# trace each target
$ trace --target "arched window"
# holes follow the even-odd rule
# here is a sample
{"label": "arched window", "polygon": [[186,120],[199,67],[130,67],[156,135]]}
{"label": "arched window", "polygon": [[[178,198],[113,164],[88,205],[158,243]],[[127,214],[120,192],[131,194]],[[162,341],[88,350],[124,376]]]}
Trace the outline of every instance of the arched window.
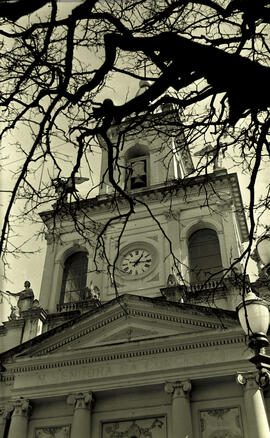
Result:
{"label": "arched window", "polygon": [[128,150],[126,156],[126,161],[127,173],[126,184],[128,188],[133,189],[145,187],[149,186],[149,152],[147,146],[137,144]]}
{"label": "arched window", "polygon": [[64,266],[60,300],[60,304],[71,302],[81,301],[85,299],[86,289],[87,276],[88,260],[87,253],[82,251],[73,254],[66,259]]}
{"label": "arched window", "polygon": [[220,248],[217,234],[214,230],[205,228],[198,230],[191,235],[188,241],[189,260],[190,274],[190,281],[194,283],[195,282],[202,282],[206,281],[209,277],[222,269],[222,265]]}

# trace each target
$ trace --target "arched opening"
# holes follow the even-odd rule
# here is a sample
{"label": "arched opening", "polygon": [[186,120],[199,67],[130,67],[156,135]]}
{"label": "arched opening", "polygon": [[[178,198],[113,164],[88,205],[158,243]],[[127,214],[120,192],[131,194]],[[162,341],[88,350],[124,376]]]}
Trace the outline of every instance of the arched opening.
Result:
{"label": "arched opening", "polygon": [[149,169],[150,171],[149,162],[149,153],[148,149],[145,145],[141,145],[137,144],[129,149],[126,154],[126,167],[127,171],[126,178],[126,188],[133,189],[147,187],[149,184]]}
{"label": "arched opening", "polygon": [[190,237],[188,241],[189,262],[190,274],[190,281],[193,283],[198,282],[202,282],[206,281],[211,276],[222,270],[222,264],[220,248],[218,237],[216,231],[206,228],[204,229],[200,229],[194,232]]}
{"label": "arched opening", "polygon": [[65,262],[64,267],[61,290],[60,300],[60,304],[81,301],[85,299],[86,291],[87,275],[88,263],[88,256],[87,252],[80,251],[73,254],[67,258]]}

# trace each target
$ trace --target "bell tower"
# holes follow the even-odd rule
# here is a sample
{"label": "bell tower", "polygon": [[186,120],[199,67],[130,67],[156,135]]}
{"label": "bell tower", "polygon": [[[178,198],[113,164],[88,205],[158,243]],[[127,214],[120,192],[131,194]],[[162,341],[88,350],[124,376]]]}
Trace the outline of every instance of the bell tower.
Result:
{"label": "bell tower", "polygon": [[[108,146],[101,137],[99,140],[102,151],[102,160],[100,178],[101,183],[100,194],[111,194],[114,190],[109,182],[108,171],[108,165],[114,165],[114,178],[121,188],[128,190],[147,189],[165,184],[175,179],[182,178],[190,173],[193,169],[193,162],[184,136],[178,109],[174,108],[173,104],[165,104],[160,106],[152,113],[148,113],[137,115],[135,114],[125,120],[119,125],[112,126],[109,132],[109,137],[114,149],[114,157],[117,157],[117,163],[108,163]],[[140,86],[137,95],[142,93],[145,88],[149,86],[148,81],[140,81]]]}
{"label": "bell tower", "polygon": [[[40,299],[41,306],[49,313],[50,328],[71,315],[69,311],[81,312],[113,299],[115,295],[132,294],[143,297],[161,298],[162,294],[168,298],[178,301],[183,298],[179,291],[184,291],[185,301],[205,303],[205,293],[212,291],[220,297],[218,305],[224,308],[234,309],[234,301],[228,298],[228,269],[242,252],[241,246],[248,236],[245,216],[237,176],[217,167],[209,174],[195,176],[192,158],[184,133],[179,110],[170,104],[158,106],[153,113],[136,114],[111,127],[108,133],[110,144],[99,138],[102,153],[99,196],[81,201],[79,210],[76,203],[71,203],[65,213],[45,212],[41,216],[47,228],[47,254],[44,268]],[[115,182],[126,193],[126,197],[115,189]],[[148,85],[141,81],[139,93]],[[110,181],[108,167],[113,175],[114,184]],[[241,272],[241,266],[236,264],[235,268]],[[129,198],[134,205],[131,212]],[[80,229],[81,223],[84,227],[82,233]]]}
{"label": "bell tower", "polygon": [[[212,174],[193,176],[193,162],[188,145],[185,139],[179,109],[170,104],[161,105],[153,112],[132,116],[110,130],[109,137],[117,156],[117,165],[108,162],[107,144],[101,139],[102,156],[100,196],[118,196],[108,177],[107,167],[113,164],[114,180],[135,202],[135,214],[130,216],[123,233],[121,220],[107,231],[107,251],[111,260],[116,260],[116,267],[114,271],[118,293],[132,293],[150,296],[160,296],[160,289],[165,287],[169,279],[190,292],[189,297],[196,295],[198,290],[212,288],[221,283],[221,279],[226,277],[225,271],[241,254],[241,244],[247,237],[247,229],[238,181],[236,174],[228,174],[226,170],[215,165]],[[114,287],[107,282],[102,289],[107,299],[115,294]],[[141,80],[138,95],[148,86],[147,82]],[[119,205],[125,210],[125,201],[121,200]],[[238,265],[236,269],[242,270]]]}

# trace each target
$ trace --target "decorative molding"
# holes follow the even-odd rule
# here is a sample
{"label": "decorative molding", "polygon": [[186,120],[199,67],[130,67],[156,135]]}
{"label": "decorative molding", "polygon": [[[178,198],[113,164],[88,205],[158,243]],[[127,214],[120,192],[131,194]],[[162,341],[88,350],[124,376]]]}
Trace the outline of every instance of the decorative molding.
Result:
{"label": "decorative molding", "polygon": [[12,403],[8,402],[3,405],[0,405],[0,423],[4,421],[5,422],[11,415],[12,410],[13,412],[13,407]]}
{"label": "decorative molding", "polygon": [[225,437],[244,438],[242,426],[241,413],[240,407],[235,406],[233,407],[215,408],[205,409],[199,411],[200,426],[200,438]]}
{"label": "decorative molding", "polygon": [[[46,363],[41,363],[21,365],[17,365],[12,368],[13,373],[19,373],[58,368],[63,367],[81,365],[92,363],[97,363],[115,360],[150,356],[160,354],[171,353],[190,350],[197,350],[200,348],[205,348],[235,344],[244,343],[244,335],[240,335],[232,339],[233,338],[214,339],[203,341],[193,342],[177,345],[164,345],[155,347],[153,345],[149,348],[145,348],[141,350],[128,351],[124,351],[113,353],[114,352],[100,354],[96,356],[92,354],[90,357],[77,358],[71,359],[67,358],[62,360],[55,360],[54,362]],[[4,377],[5,373],[3,373],[3,381]]]}
{"label": "decorative molding", "polygon": [[28,399],[24,399],[22,396],[21,398],[16,400],[13,402],[12,402],[14,410],[12,415],[15,416],[22,416],[27,417],[30,415],[31,409],[30,402]]}
{"label": "decorative molding", "polygon": [[49,426],[44,426],[36,428],[34,438],[69,438],[70,434],[70,425],[51,425]]}
{"label": "decorative molding", "polygon": [[220,328],[220,323],[215,323],[192,319],[187,317],[182,317],[174,316],[167,314],[160,313],[148,311],[144,311],[137,309],[130,309],[126,308],[124,311],[120,311],[114,315],[99,322],[91,326],[92,327],[85,328],[79,332],[65,339],[61,340],[54,344],[37,352],[37,356],[43,355],[51,352],[59,348],[88,334],[109,324],[122,318],[126,319],[127,316],[138,317],[153,319],[161,321],[172,322],[178,324],[184,324],[193,326],[197,327],[210,328],[215,329]]}
{"label": "decorative molding", "polygon": [[57,255],[56,253],[55,260],[55,264],[60,262],[60,266],[64,267],[64,263],[67,258],[73,254],[74,254],[80,251],[86,252],[88,257],[89,257],[89,247],[84,243],[86,242],[82,239],[78,239],[74,240],[74,238],[72,241],[63,243],[61,249],[58,248]]}
{"label": "decorative molding", "polygon": [[84,393],[80,393],[72,394],[68,395],[67,400],[67,404],[74,406],[74,409],[89,409],[92,407],[94,399],[93,394],[92,392],[86,392]]}
{"label": "decorative molding", "polygon": [[102,438],[120,438],[124,437],[131,438],[139,437],[156,438],[166,438],[166,417],[154,417],[150,418],[134,419],[109,422],[102,425]]}
{"label": "decorative molding", "polygon": [[10,372],[4,372],[0,373],[0,382],[5,382],[5,384],[9,386],[13,386],[15,377],[14,376],[13,372],[9,371]]}
{"label": "decorative molding", "polygon": [[[236,173],[229,174],[223,171],[221,172],[214,172],[208,175],[202,175],[198,177],[189,178],[185,181],[174,180],[171,182],[155,187],[151,187],[146,190],[137,191],[134,196],[139,196],[143,201],[147,202],[153,198],[153,193],[156,201],[164,202],[164,197],[167,194],[176,198],[181,199],[185,197],[185,201],[189,201],[193,193],[197,197],[202,186],[206,187],[208,193],[213,192],[213,185],[215,190],[223,192],[226,187],[230,188],[234,200],[235,210],[241,232],[242,242],[248,238],[248,231],[238,182]],[[100,196],[86,200],[80,202],[80,210],[92,213],[99,212],[111,212],[112,206],[113,195]],[[41,212],[41,217],[44,222],[48,224],[56,216],[54,211]],[[69,204],[69,212],[76,208],[77,202]],[[98,224],[93,223],[94,232],[99,232]],[[123,206],[127,205],[128,201],[123,198]],[[117,201],[120,203],[121,198]]]}
{"label": "decorative molding", "polygon": [[192,387],[190,380],[186,380],[181,382],[180,381],[174,382],[166,382],[165,384],[164,391],[172,395],[172,399],[178,398],[180,397],[189,398]]}
{"label": "decorative molding", "polygon": [[183,210],[179,209],[171,209],[169,210],[165,210],[161,213],[165,218],[167,220],[173,220],[178,221],[180,220],[180,216]]}
{"label": "decorative molding", "polygon": [[239,383],[242,387],[244,391],[251,390],[257,390],[260,388],[266,389],[268,387],[269,383],[269,376],[267,372],[264,376],[262,373],[261,377],[258,372],[254,372],[252,371],[253,372],[239,373],[237,374],[236,379],[237,383]]}

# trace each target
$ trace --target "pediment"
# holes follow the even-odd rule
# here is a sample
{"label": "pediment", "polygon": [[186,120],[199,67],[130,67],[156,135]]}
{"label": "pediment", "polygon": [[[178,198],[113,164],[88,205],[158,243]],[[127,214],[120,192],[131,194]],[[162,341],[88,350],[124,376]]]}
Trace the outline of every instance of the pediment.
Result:
{"label": "pediment", "polygon": [[[157,302],[153,300],[135,296],[126,295],[105,304],[96,310],[82,315],[34,339],[22,350],[15,356],[39,356],[66,353],[74,351],[93,349],[101,347],[126,343],[147,341],[153,339],[170,338],[175,336],[184,338],[188,335],[197,334],[203,336],[210,331],[224,329],[224,322],[214,314],[196,306],[164,302]],[[234,319],[225,314],[226,325],[231,327],[235,326]]]}
{"label": "pediment", "polygon": [[[178,335],[182,335],[193,332],[199,332],[193,327],[186,327],[182,326],[176,327],[175,324],[170,325],[167,321],[165,324],[161,323],[157,326],[155,323],[142,320],[138,318],[134,321],[129,318],[124,320],[118,321],[117,325],[110,323],[102,330],[98,330],[92,335],[85,335],[74,341],[67,346],[66,345],[61,348],[61,351],[79,350],[89,348],[96,346],[110,345],[134,341],[141,341],[150,339],[166,337]],[[201,327],[200,332],[203,331]]]}

